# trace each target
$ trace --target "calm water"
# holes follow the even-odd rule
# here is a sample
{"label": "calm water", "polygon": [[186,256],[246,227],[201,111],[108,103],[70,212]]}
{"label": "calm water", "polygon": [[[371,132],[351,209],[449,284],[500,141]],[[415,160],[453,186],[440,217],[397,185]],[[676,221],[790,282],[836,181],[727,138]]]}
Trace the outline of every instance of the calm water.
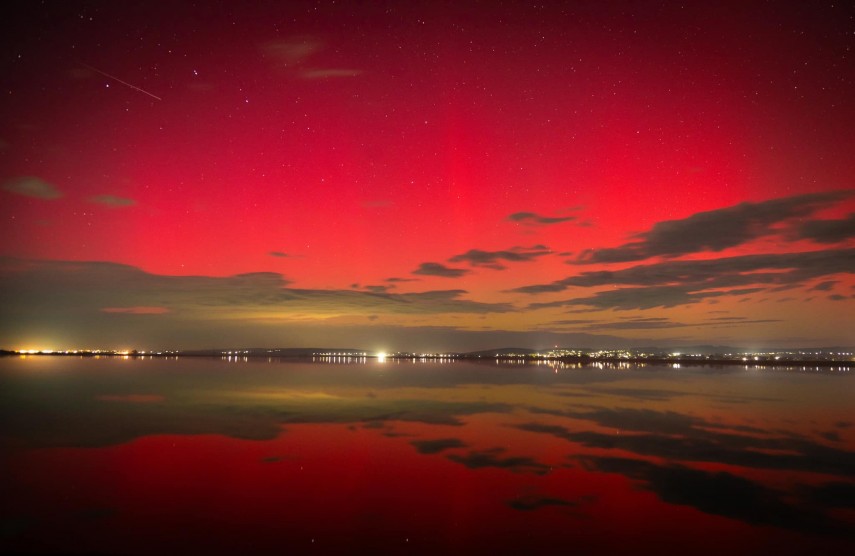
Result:
{"label": "calm water", "polygon": [[394,362],[332,363],[258,361],[35,358],[0,358],[0,548],[6,553],[23,551],[117,554],[187,553],[352,553],[361,548],[386,553],[580,553],[804,554],[855,549],[855,383],[854,373],[742,368],[564,368],[541,365]]}

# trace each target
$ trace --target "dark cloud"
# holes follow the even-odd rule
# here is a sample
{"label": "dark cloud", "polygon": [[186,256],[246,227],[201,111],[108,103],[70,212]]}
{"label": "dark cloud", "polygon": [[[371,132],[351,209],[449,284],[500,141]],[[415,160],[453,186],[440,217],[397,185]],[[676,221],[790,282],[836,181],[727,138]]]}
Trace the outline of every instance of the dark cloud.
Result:
{"label": "dark cloud", "polygon": [[575,507],[579,505],[579,502],[566,500],[559,498],[530,495],[526,495],[508,501],[507,504],[513,509],[521,511],[532,511],[551,506],[568,507]]}
{"label": "dark cloud", "polygon": [[382,291],[318,290],[288,288],[289,281],[280,274],[271,272],[248,273],[229,277],[167,276],[151,274],[131,266],[114,263],[41,261],[27,261],[4,259],[0,261],[0,282],[10,306],[41,302],[57,309],[100,310],[105,307],[163,307],[189,315],[220,307],[265,312],[282,315],[290,310],[299,311],[325,312],[326,307],[334,313],[365,310],[409,313],[416,312],[480,312],[488,307],[501,311],[513,310],[511,306],[504,304],[485,304],[460,299],[466,290],[440,290],[400,294],[386,293]]}
{"label": "dark cloud", "polygon": [[651,329],[674,328],[691,326],[680,322],[675,322],[665,318],[652,317],[654,318],[644,318],[625,320],[626,321],[599,323],[591,328],[599,328],[623,330],[642,329]]}
{"label": "dark cloud", "polygon": [[455,278],[460,277],[469,272],[467,269],[451,268],[440,263],[432,262],[424,262],[412,273],[417,275],[436,276],[450,278]]}
{"label": "dark cloud", "polygon": [[689,326],[693,326],[661,317],[652,317],[650,318],[641,318],[625,320],[613,322],[606,322],[589,319],[569,319],[556,321],[551,323],[553,325],[586,325],[582,328],[589,329],[608,329],[621,330],[675,328]]}
{"label": "dark cloud", "polygon": [[115,208],[132,206],[136,204],[135,200],[128,198],[119,197],[114,195],[107,194],[103,194],[90,197],[89,200],[94,203],[100,204]]}
{"label": "dark cloud", "polygon": [[808,498],[813,501],[827,507],[842,508],[851,510],[855,510],[855,484],[842,482],[831,482],[820,486],[811,488],[808,492]]}
{"label": "dark cloud", "polygon": [[846,526],[813,509],[788,504],[780,493],[748,479],[725,472],[709,472],[675,465],[663,466],[644,461],[612,457],[588,457],[581,459],[586,468],[602,472],[622,474],[640,482],[664,501],[671,504],[691,506],[703,512],[739,520],[754,525],[766,525],[815,533],[848,535]]}
{"label": "dark cloud", "polygon": [[290,256],[286,253],[279,251],[272,251],[268,253],[269,255],[274,257],[283,258],[289,257]]}
{"label": "dark cloud", "polygon": [[855,213],[851,213],[848,217],[842,219],[812,220],[806,222],[800,226],[794,235],[794,239],[808,239],[820,243],[836,243],[845,241],[849,239],[855,238]]}
{"label": "dark cloud", "polygon": [[[660,389],[631,389],[609,388],[604,391],[594,388],[586,388],[584,392],[570,392],[566,391],[556,393],[556,395],[564,397],[592,397],[596,395],[605,395],[621,396],[635,400],[656,401],[670,401],[677,397],[688,395],[683,392]],[[528,409],[533,413],[540,414],[554,415],[565,417],[574,417],[565,410],[549,410],[533,407]]]}
{"label": "dark cloud", "polygon": [[576,418],[593,421],[605,427],[644,432],[654,431],[663,434],[689,434],[694,432],[697,427],[704,425],[705,421],[699,418],[671,411],[658,411],[646,409],[602,409],[598,410],[571,412]]}
{"label": "dark cloud", "polygon": [[494,449],[481,451],[471,451],[466,455],[461,455],[453,454],[448,456],[449,460],[462,464],[471,469],[476,469],[490,467],[505,469],[518,473],[532,473],[540,475],[544,475],[550,471],[550,467],[531,458],[519,456],[500,457],[505,450],[499,447]]}
{"label": "dark cloud", "polygon": [[395,286],[387,285],[367,285],[363,287],[366,290],[375,293],[382,293],[390,291]]}
{"label": "dark cloud", "polygon": [[410,442],[420,454],[436,454],[449,449],[466,447],[467,445],[462,440],[455,438],[443,438],[445,439],[427,440],[417,440]]}
{"label": "dark cloud", "polygon": [[616,271],[585,272],[561,281],[563,285],[588,287],[620,284],[627,285],[650,286],[672,284],[694,284],[711,288],[751,285],[760,283],[773,284],[788,284],[801,282],[813,278],[838,273],[851,273],[855,259],[855,249],[834,249],[792,253],[748,255],[705,260],[669,261],[655,264],[634,266]]}
{"label": "dark cloud", "polygon": [[821,444],[808,439],[791,435],[773,437],[773,431],[766,431],[765,435],[751,436],[733,433],[745,432],[695,417],[668,411],[664,412],[634,409],[602,409],[589,411],[564,411],[563,416],[594,422],[602,427],[619,431],[634,431],[633,435],[570,430],[561,426],[530,423],[518,426],[523,430],[548,434],[592,448],[624,450],[645,456],[651,456],[686,461],[712,462],[756,468],[822,472],[847,476],[855,466],[855,453]]}
{"label": "dark cloud", "polygon": [[838,432],[833,430],[831,431],[817,431],[816,433],[819,437],[832,442],[841,442],[842,438]]}
{"label": "dark cloud", "polygon": [[572,325],[589,324],[598,322],[592,319],[567,319],[563,320],[555,321],[550,324],[554,325]]}
{"label": "dark cloud", "polygon": [[[369,317],[402,314],[417,317],[445,310],[449,313],[511,311],[516,308],[505,304],[485,304],[459,299],[462,290],[408,294],[377,294],[368,292],[309,290],[266,291],[246,296],[267,298],[266,303],[225,304],[222,277],[209,284],[206,279],[167,281],[168,290],[150,292],[148,282],[153,276],[108,272],[98,280],[83,275],[77,284],[74,277],[55,273],[48,268],[42,272],[4,273],[4,265],[0,261],[0,305],[3,309],[0,330],[5,346],[27,346],[35,336],[55,338],[57,343],[50,347],[106,346],[119,348],[129,346],[141,349],[195,349],[259,345],[280,347],[309,346],[330,347],[331,338],[338,345],[420,352],[462,352],[508,346],[594,345],[613,348],[651,345],[652,339],[627,340],[616,336],[578,332],[483,330],[469,330],[452,325],[428,326],[417,322],[407,325],[369,323]],[[109,314],[101,312],[102,304],[115,307],[151,306],[152,298],[164,303],[169,312],[161,315]],[[336,322],[326,318],[342,314],[363,319],[358,323]]]}
{"label": "dark cloud", "polygon": [[164,314],[170,312],[168,308],[160,307],[134,306],[136,307],[105,307],[100,309],[102,312],[107,313],[136,314],[136,315],[147,314],[151,315]]}
{"label": "dark cloud", "polygon": [[[9,340],[10,335],[19,337],[38,329],[56,331],[53,335],[59,338],[72,338],[85,332],[95,338],[126,334],[133,345],[139,345],[140,334],[160,336],[170,329],[174,335],[184,334],[185,348],[194,338],[209,335],[208,346],[222,344],[225,331],[231,337],[238,333],[250,337],[250,330],[283,325],[293,318],[306,325],[305,314],[317,319],[327,316],[348,315],[470,313],[507,312],[515,309],[512,305],[501,303],[482,303],[461,298],[468,292],[458,289],[396,294],[382,291],[316,290],[290,288],[288,279],[277,273],[252,273],[228,277],[170,276],[151,274],[134,267],[113,263],[47,261],[28,261],[6,258],[0,260],[0,301],[5,315],[0,324],[0,332]],[[158,332],[138,319],[158,320]],[[117,327],[116,319],[126,319],[124,327]],[[305,338],[308,327],[295,338]],[[235,319],[242,322],[238,330],[234,325]]]}
{"label": "dark cloud", "polygon": [[472,249],[465,253],[453,256],[447,260],[455,263],[466,262],[474,266],[481,266],[501,270],[505,268],[500,261],[515,262],[531,262],[538,258],[552,253],[545,245],[536,245],[531,247],[514,247],[508,250],[492,251],[485,251],[477,249]]}
{"label": "dark cloud", "polygon": [[508,220],[529,225],[547,225],[556,224],[564,222],[573,221],[577,219],[575,216],[557,217],[552,217],[542,216],[532,212],[517,212],[508,216]]}
{"label": "dark cloud", "polygon": [[596,271],[586,272],[549,283],[521,287],[510,291],[531,294],[562,291],[572,287],[635,286],[628,288],[606,290],[587,298],[580,298],[543,304],[531,304],[531,308],[550,306],[583,305],[618,308],[637,308],[666,307],[698,302],[704,299],[726,295],[746,295],[760,290],[741,286],[765,285],[770,286],[794,286],[819,277],[852,272],[855,267],[855,248],[792,253],[748,255],[705,260],[669,261],[646,265],[639,265],[613,271]]}
{"label": "dark cloud", "polygon": [[828,291],[832,290],[835,285],[840,282],[832,280],[828,280],[830,281],[825,281],[818,284],[809,289],[808,291]]}
{"label": "dark cloud", "polygon": [[384,280],[387,282],[394,283],[413,282],[418,281],[418,279],[410,278],[391,277]]}
{"label": "dark cloud", "polygon": [[119,395],[113,394],[107,394],[103,395],[100,395],[95,398],[100,401],[130,403],[160,403],[167,400],[164,396],[157,394],[123,394]]}
{"label": "dark cloud", "polygon": [[615,309],[619,310],[646,309],[661,307],[672,307],[697,303],[707,299],[724,296],[743,295],[760,292],[764,288],[745,288],[726,291],[710,291],[702,292],[692,291],[696,288],[681,286],[660,286],[643,288],[627,288],[598,292],[588,298],[580,298],[549,303],[541,303],[531,304],[529,308],[535,308],[569,306],[588,306],[600,309]]}
{"label": "dark cloud", "polygon": [[708,251],[717,252],[775,233],[774,226],[790,219],[807,216],[820,209],[852,196],[852,191],[833,192],[809,194],[754,203],[744,203],[731,207],[698,213],[683,219],[657,222],[650,231],[637,234],[634,241],[615,248],[588,250],[578,259],[577,263],[610,263],[639,261],[658,256],[671,257]]}
{"label": "dark cloud", "polygon": [[[610,384],[606,386],[591,386],[582,388],[586,393],[576,393],[560,392],[556,395],[588,396],[595,395],[600,396],[604,395],[625,397],[634,400],[661,401],[670,401],[679,397],[689,396],[709,399],[720,402],[744,403],[765,402],[778,402],[782,400],[775,398],[748,396],[721,396],[713,394],[706,394],[690,391],[685,391],[662,389],[619,387]],[[579,418],[579,413],[560,410],[556,411],[545,411],[534,408],[529,409],[534,413],[543,413],[573,418]],[[741,425],[733,425],[728,427],[731,430],[738,430],[742,432],[765,433],[765,430],[755,428],[747,429]],[[723,428],[716,423],[698,421],[690,423],[701,425],[706,428]]]}
{"label": "dark cloud", "polygon": [[[745,324],[753,324],[766,323],[783,322],[783,319],[750,319],[745,318],[741,319],[737,319],[726,324],[730,326]],[[703,325],[724,326],[725,324],[720,322],[717,323],[713,322],[711,323],[703,323]]]}
{"label": "dark cloud", "polygon": [[368,285],[362,286],[357,283],[353,283],[355,284],[351,284],[351,289],[358,290],[362,289],[368,292],[375,293],[385,293],[390,291],[396,287],[393,285]]}
{"label": "dark cloud", "polygon": [[684,323],[660,317],[653,317],[649,318],[643,318],[631,319],[614,322],[608,322],[593,324],[587,327],[589,329],[610,329],[623,330],[646,329],[658,329],[711,326],[728,326],[764,323],[781,322],[781,319],[748,319],[744,317],[733,317],[721,319],[712,319],[712,321],[692,323]]}
{"label": "dark cloud", "polygon": [[2,189],[20,195],[48,200],[54,200],[63,196],[63,193],[55,186],[37,177],[28,176],[11,179],[3,184]]}
{"label": "dark cloud", "polygon": [[561,280],[555,281],[549,284],[538,284],[519,287],[508,291],[510,292],[531,294],[550,293],[558,292],[566,290],[568,287],[567,279],[563,279]]}
{"label": "dark cloud", "polygon": [[[281,378],[267,373],[255,374],[251,384],[237,377],[235,370],[224,363],[206,358],[188,358],[181,365],[195,376],[205,375],[205,390],[201,391],[196,380],[189,375],[178,376],[168,370],[149,373],[130,384],[126,376],[112,375],[97,381],[76,382],[73,388],[45,387],[32,381],[21,381],[16,391],[0,390],[0,436],[29,447],[95,447],[125,443],[144,436],[168,434],[180,435],[215,434],[250,440],[271,440],[283,434],[283,424],[333,424],[374,426],[386,431],[394,421],[460,428],[464,425],[464,417],[484,413],[509,412],[511,407],[500,404],[475,401],[445,401],[429,395],[419,398],[397,396],[394,391],[384,391],[384,395],[370,398],[363,395],[364,374],[342,369],[339,382],[357,387],[342,395],[314,396],[318,382],[293,382],[284,390]],[[85,369],[92,361],[62,362],[63,368]],[[275,395],[256,396],[260,391]]]}
{"label": "dark cloud", "polygon": [[849,299],[847,298],[849,297],[843,295],[837,294],[834,294],[827,296],[829,300],[836,301],[841,301]]}

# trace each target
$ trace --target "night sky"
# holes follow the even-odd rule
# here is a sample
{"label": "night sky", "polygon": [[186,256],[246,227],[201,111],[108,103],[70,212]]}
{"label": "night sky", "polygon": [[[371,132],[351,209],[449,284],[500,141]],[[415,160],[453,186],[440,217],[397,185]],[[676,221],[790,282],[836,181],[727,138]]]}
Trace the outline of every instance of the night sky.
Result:
{"label": "night sky", "polygon": [[512,345],[524,347],[724,344],[747,347],[855,345],[855,9],[846,2],[641,2],[496,3],[216,2],[91,2],[19,3],[4,7],[0,115],[0,347],[8,349],[274,347],[327,346],[387,350],[468,350]]}

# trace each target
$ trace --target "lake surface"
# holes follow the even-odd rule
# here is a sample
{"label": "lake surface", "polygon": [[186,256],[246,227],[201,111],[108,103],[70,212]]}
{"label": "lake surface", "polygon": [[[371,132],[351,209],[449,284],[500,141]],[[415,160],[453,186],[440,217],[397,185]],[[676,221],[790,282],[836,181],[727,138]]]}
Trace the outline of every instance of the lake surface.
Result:
{"label": "lake surface", "polygon": [[259,360],[12,357],[0,359],[0,547],[5,552],[129,554],[178,553],[352,553],[362,549],[382,553],[578,553],[804,554],[855,550],[855,376],[842,370],[635,366],[578,367],[541,364],[340,360],[329,362]]}

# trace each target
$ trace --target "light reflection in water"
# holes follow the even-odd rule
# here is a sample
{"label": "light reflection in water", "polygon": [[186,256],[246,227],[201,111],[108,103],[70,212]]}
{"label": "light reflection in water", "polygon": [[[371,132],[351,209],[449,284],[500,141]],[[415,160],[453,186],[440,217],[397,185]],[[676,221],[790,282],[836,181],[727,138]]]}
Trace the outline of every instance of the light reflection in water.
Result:
{"label": "light reflection in water", "polygon": [[[848,496],[855,488],[855,424],[852,419],[853,382],[846,368],[662,365],[610,362],[493,360],[480,364],[444,359],[325,356],[302,361],[232,354],[218,358],[0,359],[0,437],[2,450],[0,553],[26,549],[38,552],[156,553],[180,548],[213,553],[306,551],[312,538],[327,552],[368,548],[381,552],[399,552],[405,538],[408,552],[552,553],[570,538],[581,553],[612,553],[632,542],[636,552],[667,553],[691,546],[693,554],[762,553],[774,545],[777,555],[819,551],[852,552],[855,521]],[[403,372],[382,372],[394,365]]]}

